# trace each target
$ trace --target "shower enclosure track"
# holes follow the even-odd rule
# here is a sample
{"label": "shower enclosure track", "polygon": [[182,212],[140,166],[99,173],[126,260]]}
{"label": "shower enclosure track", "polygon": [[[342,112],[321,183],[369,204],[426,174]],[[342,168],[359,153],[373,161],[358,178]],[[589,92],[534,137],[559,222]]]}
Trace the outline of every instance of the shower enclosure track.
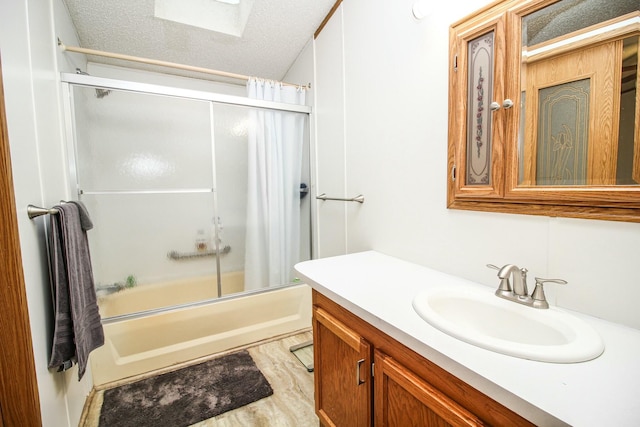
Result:
{"label": "shower enclosure track", "polygon": [[79,74],[61,73],[61,82],[66,83],[83,86],[97,87],[110,90],[122,90],[141,93],[170,96],[196,100],[209,101],[216,103],[245,106],[252,107],[309,114],[312,110],[310,106],[259,100],[244,97],[187,89],[143,83],[124,81]]}
{"label": "shower enclosure track", "polygon": [[95,191],[79,189],[78,192],[79,195],[116,195],[129,194],[133,195],[146,194],[182,194],[205,193],[210,193],[214,192],[214,188],[197,188],[195,189],[170,189],[162,190],[164,189],[146,190],[103,190]]}

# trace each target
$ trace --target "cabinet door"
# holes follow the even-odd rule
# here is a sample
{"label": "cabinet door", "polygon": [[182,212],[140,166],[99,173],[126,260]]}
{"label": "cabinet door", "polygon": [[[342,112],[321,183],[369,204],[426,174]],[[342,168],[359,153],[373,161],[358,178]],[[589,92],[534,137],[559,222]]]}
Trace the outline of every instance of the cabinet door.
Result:
{"label": "cabinet door", "polygon": [[371,354],[370,345],[360,336],[322,309],[315,307],[313,314],[314,356],[315,402],[317,415],[324,426],[351,427],[371,427],[371,403],[372,395],[371,372]]}
{"label": "cabinet door", "polygon": [[449,204],[456,198],[481,198],[501,196],[504,190],[504,180],[502,169],[504,154],[504,133],[506,116],[510,107],[509,100],[505,100],[504,80],[505,46],[504,33],[505,29],[504,16],[500,15],[489,22],[453,30],[450,36],[452,62],[449,75],[452,96],[449,107]]}
{"label": "cabinet door", "polygon": [[484,425],[482,421],[435,388],[383,353],[375,350],[375,391],[375,427],[412,427],[477,426]]}

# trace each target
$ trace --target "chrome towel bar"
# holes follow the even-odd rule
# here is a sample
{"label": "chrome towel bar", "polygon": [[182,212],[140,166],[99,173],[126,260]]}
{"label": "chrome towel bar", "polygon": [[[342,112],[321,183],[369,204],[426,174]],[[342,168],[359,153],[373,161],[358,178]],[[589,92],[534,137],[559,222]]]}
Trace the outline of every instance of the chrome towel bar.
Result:
{"label": "chrome towel bar", "polygon": [[29,219],[33,219],[40,216],[50,214],[59,214],[58,210],[53,208],[51,209],[44,208],[35,206],[31,204],[27,206],[27,212]]}
{"label": "chrome towel bar", "polygon": [[352,198],[339,198],[327,197],[325,192],[321,194],[315,197],[317,198],[315,199],[324,200],[340,201],[353,202],[364,203],[364,195],[360,194]]}

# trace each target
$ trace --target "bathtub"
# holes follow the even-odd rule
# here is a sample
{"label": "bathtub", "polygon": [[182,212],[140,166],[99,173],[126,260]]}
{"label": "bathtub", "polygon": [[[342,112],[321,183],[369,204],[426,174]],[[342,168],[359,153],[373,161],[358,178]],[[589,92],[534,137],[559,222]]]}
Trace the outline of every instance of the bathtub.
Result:
{"label": "bathtub", "polygon": [[[209,275],[185,279],[138,285],[138,286],[105,295],[98,294],[98,302],[102,319],[165,307],[173,306],[217,298],[217,275]],[[241,292],[244,290],[244,271],[239,271],[223,273],[221,279],[221,288],[223,296]]]}
{"label": "bathtub", "polygon": [[[90,358],[94,384],[97,386],[231,349],[276,336],[311,327],[311,289],[305,283],[264,292],[228,298],[201,305],[171,310],[136,318],[104,323],[105,344],[92,352]],[[132,289],[141,292],[144,286]]]}

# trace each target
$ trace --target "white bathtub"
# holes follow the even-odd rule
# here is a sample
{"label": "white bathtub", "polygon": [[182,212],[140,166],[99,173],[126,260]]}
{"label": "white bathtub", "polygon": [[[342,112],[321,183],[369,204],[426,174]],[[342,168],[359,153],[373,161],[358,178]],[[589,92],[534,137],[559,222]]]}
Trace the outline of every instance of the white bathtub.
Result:
{"label": "white bathtub", "polygon": [[[94,384],[100,385],[234,348],[279,335],[311,327],[311,288],[303,284],[266,292],[213,302],[205,305],[178,309],[138,318],[118,321],[104,324],[105,344],[91,353],[91,362]],[[179,292],[184,287],[176,286],[175,291]],[[140,286],[137,290],[140,294],[144,287]],[[142,293],[139,298],[146,300]]]}
{"label": "white bathtub", "polygon": [[[100,312],[102,319],[111,317],[154,309],[192,303],[217,298],[217,275],[209,275],[142,285],[98,297]],[[222,296],[238,293],[244,291],[244,271],[239,271],[223,273],[221,279]]]}

